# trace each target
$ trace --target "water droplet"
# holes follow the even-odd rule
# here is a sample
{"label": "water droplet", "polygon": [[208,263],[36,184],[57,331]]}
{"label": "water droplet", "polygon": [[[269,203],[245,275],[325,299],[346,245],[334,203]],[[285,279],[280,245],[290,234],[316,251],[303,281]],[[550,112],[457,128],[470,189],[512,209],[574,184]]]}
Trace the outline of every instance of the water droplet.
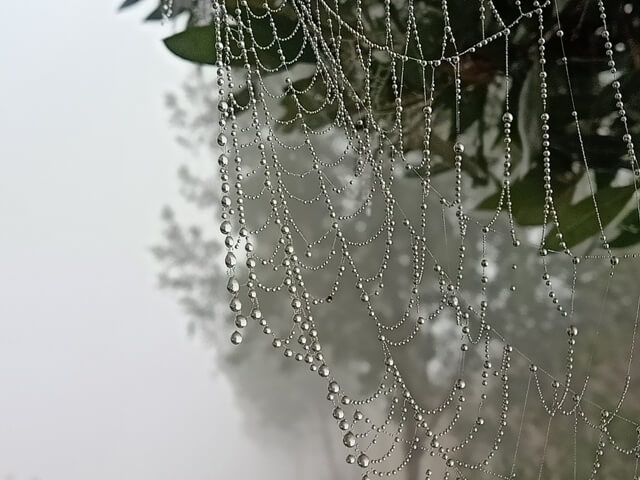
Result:
{"label": "water droplet", "polygon": [[234,331],[231,336],[231,343],[235,345],[239,345],[242,342],[243,338],[241,333],[237,331]]}
{"label": "water droplet", "polygon": [[356,444],[356,440],[355,436],[352,432],[347,432],[344,436],[343,438],[343,442],[346,447],[351,448],[355,446]]}
{"label": "water droplet", "polygon": [[236,293],[239,291],[240,287],[239,283],[235,277],[230,277],[227,284],[227,288],[228,292],[232,293]]}
{"label": "water droplet", "polygon": [[232,268],[235,267],[236,263],[236,258],[234,254],[232,252],[228,252],[225,257],[225,264],[228,268]]}
{"label": "water droplet", "polygon": [[234,297],[231,301],[229,305],[230,309],[234,312],[238,312],[241,310],[242,306],[242,304],[240,300],[236,297]]}
{"label": "water droplet", "polygon": [[458,297],[454,295],[450,295],[447,299],[447,303],[452,307],[457,307],[459,303]]}
{"label": "water droplet", "polygon": [[369,458],[366,454],[362,453],[358,456],[357,461],[358,465],[363,468],[367,468],[368,467],[370,463],[370,459]]}
{"label": "water droplet", "polygon": [[221,233],[226,235],[230,233],[232,229],[231,223],[228,221],[226,220],[222,222],[220,226],[220,231]]}

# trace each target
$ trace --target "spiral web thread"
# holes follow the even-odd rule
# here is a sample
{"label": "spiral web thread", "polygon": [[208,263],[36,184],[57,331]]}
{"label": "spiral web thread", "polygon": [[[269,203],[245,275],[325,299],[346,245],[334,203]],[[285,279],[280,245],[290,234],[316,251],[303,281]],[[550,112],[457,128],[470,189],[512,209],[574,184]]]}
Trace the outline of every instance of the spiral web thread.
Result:
{"label": "spiral web thread", "polygon": [[[634,307],[627,369],[620,393],[611,393],[609,411],[590,396],[590,376],[595,367],[592,355],[581,382],[572,375],[575,349],[579,347],[575,296],[578,271],[586,265],[607,265],[601,316],[606,315],[609,289],[619,265],[638,257],[634,252],[615,257],[607,241],[581,135],[579,113],[573,96],[569,60],[562,58],[578,142],[604,254],[575,254],[562,240],[566,219],[556,210],[547,99],[544,18],[555,18],[557,39],[564,53],[563,33],[556,1],[514,2],[520,13],[515,19],[504,20],[491,0],[469,2],[482,25],[482,36],[474,45],[458,45],[449,17],[447,0],[442,1],[442,52],[440,58],[424,58],[412,0],[406,0],[407,21],[402,39],[390,29],[390,0],[380,3],[386,26],[384,45],[371,41],[361,15],[351,25],[342,19],[339,1],[285,0],[277,6],[242,0],[231,11],[224,2],[212,4],[216,35],[219,135],[222,218],[220,229],[225,239],[231,310],[237,327],[230,341],[241,344],[248,322],[257,323],[278,352],[315,372],[327,382],[328,398],[347,452],[346,462],[355,466],[363,479],[401,475],[411,462],[419,462],[423,478],[516,478],[521,456],[537,454],[535,478],[543,478],[555,418],[564,418],[573,428],[573,476],[586,469],[590,479],[598,476],[602,455],[617,455],[630,465],[635,479],[640,448],[638,420],[622,415],[623,402],[631,386],[633,355],[638,316]],[[467,185],[462,175],[466,148],[460,130],[463,60],[495,42],[505,42],[505,79],[509,78],[509,39],[513,29],[524,21],[539,27],[539,99],[542,109],[540,139],[543,166],[544,220],[535,254],[549,298],[545,306],[560,318],[551,334],[568,340],[564,375],[549,372],[492,323],[489,263],[484,254],[498,235],[508,239],[508,248],[526,249],[513,217],[511,135],[514,119],[509,110],[509,83],[505,80],[503,109],[500,113],[504,154],[500,196],[496,211],[487,219],[473,218],[465,201]],[[378,388],[363,398],[350,395],[323,344],[323,308],[347,295],[362,310],[362,319],[343,318],[375,331],[383,373]],[[438,317],[450,317],[458,330],[460,363],[444,397],[430,406],[414,396],[396,356],[420,336]],[[436,71],[450,68],[455,78],[455,123],[459,138],[450,152],[456,176],[446,192],[432,178],[431,136],[436,127],[432,105],[437,94]],[[599,0],[603,50],[608,58],[617,117],[626,131],[620,145],[634,173],[638,168],[609,37],[605,5]],[[402,284],[387,275],[396,255],[407,255],[405,303],[396,321],[386,313],[381,294]],[[528,412],[536,403],[547,418],[539,448],[523,453]],[[418,177],[413,209],[397,199],[398,165]],[[410,108],[403,94],[404,76],[410,65],[421,75],[424,96]],[[417,162],[405,157],[404,139],[407,127],[422,130],[424,147]],[[481,238],[480,279],[471,271],[465,242],[471,231]],[[571,274],[564,299],[554,291],[553,264],[565,258]],[[295,85],[293,67],[311,50],[313,74],[307,87]],[[375,111],[375,93],[380,83],[388,82],[395,100],[392,112]],[[370,222],[372,208],[380,209],[382,221],[365,240],[355,239],[353,225]],[[578,455],[579,427],[596,432],[590,457]],[[289,310],[288,326],[264,313],[265,306],[285,302]],[[283,31],[273,17],[287,7],[296,14],[294,29]],[[372,58],[383,58],[390,66],[390,78],[381,78],[372,68]],[[325,218],[299,215],[296,208],[323,206]],[[320,84],[324,97],[311,108],[304,95]],[[515,377],[525,379],[523,391],[517,393],[520,408],[513,410],[516,393],[509,389]],[[332,122],[314,130],[313,117],[331,112]],[[285,119],[277,112],[284,98],[292,104],[294,114]],[[483,417],[483,408],[493,397],[498,405],[493,419]],[[544,243],[551,225],[561,248],[553,250]],[[433,291],[439,300],[429,312],[420,296]],[[322,149],[327,142],[337,142],[339,152],[328,160]],[[482,358],[477,365],[464,364],[470,350],[476,348]],[[298,55],[286,57],[284,45],[293,42],[299,46]],[[236,87],[246,88],[247,103],[235,98]],[[619,431],[632,432],[635,443],[615,437]],[[484,29],[488,17],[500,27],[493,34]],[[455,245],[455,260],[438,252]],[[317,261],[314,251],[325,245],[326,256]],[[635,208],[638,209],[637,178],[633,178]],[[445,222],[440,234],[432,234],[437,222]],[[497,262],[499,272],[517,267]],[[513,431],[513,442],[502,442],[507,431]],[[352,51],[352,62],[344,62],[344,50]],[[333,281],[312,285],[320,275]],[[284,154],[296,160],[286,166]],[[267,213],[251,218],[261,207]],[[309,236],[320,227],[322,234]]]}

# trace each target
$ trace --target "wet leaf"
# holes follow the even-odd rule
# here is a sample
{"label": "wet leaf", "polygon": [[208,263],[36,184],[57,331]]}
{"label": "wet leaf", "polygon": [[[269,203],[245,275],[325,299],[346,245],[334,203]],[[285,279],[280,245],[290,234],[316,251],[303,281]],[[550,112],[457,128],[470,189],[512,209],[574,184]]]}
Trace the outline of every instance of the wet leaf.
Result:
{"label": "wet leaf", "polygon": [[521,168],[528,169],[541,150],[540,141],[540,135],[542,106],[540,98],[539,75],[539,68],[531,68],[528,73],[525,79],[518,99],[517,114],[517,127],[522,146]]}
{"label": "wet leaf", "polygon": [[181,32],[164,39],[164,43],[169,50],[177,56],[189,61],[200,64],[214,64],[216,60],[215,37],[215,25],[208,25],[206,26],[192,26]]}
{"label": "wet leaf", "polygon": [[[576,204],[563,209],[558,208],[558,212],[563,238],[566,244],[570,248],[599,233],[600,228],[596,216],[592,197],[589,196]],[[610,224],[624,208],[634,193],[635,189],[633,185],[624,187],[606,188],[596,193],[596,199],[603,228]],[[556,236],[557,232],[555,226],[545,239],[546,246],[551,249],[560,250],[559,241]]]}
{"label": "wet leaf", "polygon": [[487,87],[484,85],[480,85],[470,90],[464,94],[461,106],[460,127],[461,131],[465,131],[482,118],[484,111],[487,98]]}
{"label": "wet leaf", "polygon": [[[515,221],[519,224],[525,226],[541,225],[544,220],[543,210],[545,198],[543,174],[542,170],[538,168],[531,171],[511,184],[510,193],[512,204],[512,211]],[[556,204],[570,204],[578,178],[572,177],[563,181],[557,178],[553,179],[552,184]],[[501,192],[497,191],[479,204],[475,209],[484,210],[493,210],[497,208]],[[503,201],[506,202],[506,193]]]}
{"label": "wet leaf", "polygon": [[[179,57],[198,64],[214,64],[216,60],[215,37],[215,25],[190,26],[183,31],[164,39],[164,43],[170,51]],[[316,58],[308,41],[303,43],[303,35],[301,27],[296,30],[297,22],[293,20],[284,13],[278,14],[272,14],[280,37],[284,38],[291,37],[279,44],[288,62],[295,58],[298,63],[316,63]],[[257,54],[262,67],[267,69],[262,75],[270,74],[268,69],[279,67],[281,58],[277,52],[277,44],[273,42],[273,33],[268,23],[264,25],[257,23],[253,31]],[[247,38],[246,48],[250,51],[254,44]],[[245,61],[238,59],[235,64],[242,65]],[[274,44],[269,48],[264,49],[259,47]],[[250,58],[250,62],[255,62],[255,58]],[[290,35],[295,31],[295,35]],[[238,55],[239,51],[234,53]]]}
{"label": "wet leaf", "polygon": [[142,0],[126,0],[120,5],[119,9],[124,9],[128,7],[132,6],[140,2]]}
{"label": "wet leaf", "polygon": [[160,5],[151,12],[145,19],[147,21],[153,21],[162,20],[163,18],[163,9],[161,5]]}
{"label": "wet leaf", "polygon": [[612,248],[625,248],[640,243],[640,218],[637,210],[633,209],[620,223],[619,226],[620,234],[614,240],[609,243]]}

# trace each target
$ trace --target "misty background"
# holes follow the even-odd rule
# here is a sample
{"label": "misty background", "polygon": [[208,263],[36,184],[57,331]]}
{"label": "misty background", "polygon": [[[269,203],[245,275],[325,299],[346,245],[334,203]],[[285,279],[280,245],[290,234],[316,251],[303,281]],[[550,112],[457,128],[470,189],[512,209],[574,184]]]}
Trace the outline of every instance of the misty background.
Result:
{"label": "misty background", "polygon": [[163,205],[177,195],[176,162],[188,153],[177,145],[170,130],[164,95],[178,87],[190,67],[167,52],[159,40],[171,32],[170,25],[143,24],[147,6],[118,14],[119,1],[4,2],[0,25],[0,157],[3,166],[0,187],[0,480],[148,480],[196,480],[269,476],[293,479],[292,465],[278,452],[252,442],[223,377],[216,372],[209,350],[186,335],[186,319],[172,298],[156,288],[157,268],[149,249],[160,237],[159,216]]}

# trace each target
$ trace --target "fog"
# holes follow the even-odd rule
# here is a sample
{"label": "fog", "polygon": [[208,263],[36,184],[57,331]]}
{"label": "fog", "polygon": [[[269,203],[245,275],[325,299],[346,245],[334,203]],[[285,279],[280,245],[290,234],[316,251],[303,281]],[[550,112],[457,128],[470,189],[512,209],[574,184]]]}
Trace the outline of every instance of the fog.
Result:
{"label": "fog", "polygon": [[[0,479],[81,480],[198,480],[228,478],[233,471],[240,479],[269,474],[279,457],[250,441],[222,376],[216,373],[210,351],[186,336],[186,320],[170,296],[156,289],[156,267],[148,249],[159,237],[159,212],[176,193],[176,160],[187,153],[176,144],[169,129],[163,94],[178,87],[188,67],[165,52],[160,39],[171,31],[169,26],[142,24],[148,5],[118,15],[116,1],[98,2],[64,0],[60,2],[4,2],[0,26],[0,104],[0,155],[3,167],[0,177],[0,270]],[[277,467],[280,479],[289,471],[287,462]]]}

